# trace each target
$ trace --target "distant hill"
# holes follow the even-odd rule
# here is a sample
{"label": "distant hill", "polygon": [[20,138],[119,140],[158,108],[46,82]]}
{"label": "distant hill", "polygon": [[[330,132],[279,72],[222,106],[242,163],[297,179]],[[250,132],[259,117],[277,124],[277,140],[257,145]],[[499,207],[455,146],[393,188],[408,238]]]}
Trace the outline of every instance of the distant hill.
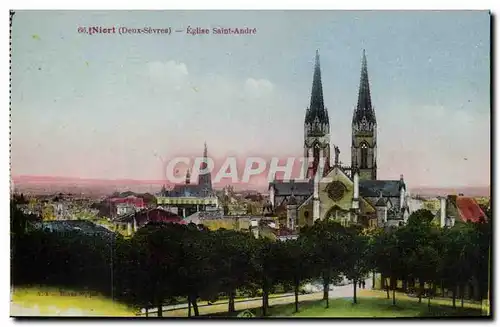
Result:
{"label": "distant hill", "polygon": [[491,195],[489,186],[478,187],[464,186],[465,187],[443,188],[439,188],[421,187],[411,188],[409,192],[413,195],[430,196],[443,196],[453,194],[458,194],[462,193],[466,196],[479,197],[490,197]]}
{"label": "distant hill", "polygon": [[[161,180],[105,179],[96,179],[46,176],[35,176],[26,175],[22,176],[14,176],[12,179],[17,192],[45,194],[51,194],[60,192],[67,193],[107,194],[108,195],[117,192],[146,193],[154,194],[160,191],[165,182]],[[481,196],[490,197],[490,186],[465,186],[463,187],[444,187],[440,188],[434,187],[417,187],[409,189],[412,195],[433,196],[442,196],[450,194],[457,194],[462,193],[467,196],[472,196],[476,197]],[[261,192],[267,192],[267,182],[259,180],[259,184],[233,184],[234,190],[239,192],[253,190]],[[213,184],[215,189],[221,188],[230,183]],[[167,184],[167,188],[173,186]]]}

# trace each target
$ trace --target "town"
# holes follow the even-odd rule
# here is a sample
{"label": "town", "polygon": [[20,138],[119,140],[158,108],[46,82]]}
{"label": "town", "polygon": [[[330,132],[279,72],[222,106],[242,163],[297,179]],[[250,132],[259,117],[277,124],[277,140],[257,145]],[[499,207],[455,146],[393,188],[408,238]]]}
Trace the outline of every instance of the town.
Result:
{"label": "town", "polygon": [[[445,13],[417,13],[410,19],[392,20],[378,13],[338,13],[323,17],[321,13],[282,13],[250,19],[220,20],[224,27],[236,22],[250,27],[233,31],[207,24],[202,14],[188,26],[179,15],[162,14],[146,25],[168,21],[175,32],[167,45],[152,41],[162,33],[134,33],[118,42],[109,30],[91,38],[84,33],[68,36],[68,43],[33,34],[43,23],[57,27],[68,13],[33,12],[11,12],[13,70],[26,85],[13,84],[10,217],[11,263],[11,316],[59,316],[224,318],[319,317],[340,318],[459,317],[492,318],[492,203],[490,187],[487,88],[476,80],[461,84],[471,76],[489,82],[488,51],[476,38],[455,30],[457,20],[472,29],[487,25],[487,12],[468,13],[443,23]],[[311,14],[313,25],[305,24],[287,42],[261,32],[298,25]],[[123,13],[123,27],[143,23],[130,13]],[[470,68],[471,74],[457,78],[443,68],[460,73]],[[455,62],[442,54],[454,52],[463,57]],[[438,27],[422,32],[421,20]],[[186,33],[206,35],[178,42]],[[231,34],[233,44],[212,34]],[[465,44],[474,44],[465,51],[450,51]],[[386,30],[375,32],[371,18]],[[183,61],[164,61],[167,55]],[[251,52],[259,44],[262,55]],[[116,20],[101,26],[116,26]]]}

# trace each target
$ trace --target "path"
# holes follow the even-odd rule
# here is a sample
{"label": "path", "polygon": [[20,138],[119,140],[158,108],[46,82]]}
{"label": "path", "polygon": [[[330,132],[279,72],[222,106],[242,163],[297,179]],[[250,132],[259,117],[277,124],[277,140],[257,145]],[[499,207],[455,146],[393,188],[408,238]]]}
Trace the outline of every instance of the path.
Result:
{"label": "path", "polygon": [[[204,315],[225,312],[228,310],[228,301],[227,300],[208,305],[206,304],[198,305],[200,315]],[[188,313],[188,305],[184,303],[176,305],[166,306],[163,307],[163,317],[169,317],[175,316],[180,317],[187,317]],[[329,298],[333,299],[340,298],[352,298],[353,294],[353,285],[351,284],[342,286],[338,286],[329,292]],[[235,310],[237,311],[257,308],[262,306],[262,298],[258,298],[244,299],[235,301]],[[294,293],[278,296],[274,296],[269,299],[269,304],[270,306],[287,304],[295,302]],[[321,300],[323,297],[323,292],[299,295],[299,301]],[[366,285],[364,289],[371,289],[372,285],[372,279],[371,277],[365,280]],[[153,317],[157,316],[157,309],[150,309],[147,316]],[[358,287],[356,292],[359,292]]]}

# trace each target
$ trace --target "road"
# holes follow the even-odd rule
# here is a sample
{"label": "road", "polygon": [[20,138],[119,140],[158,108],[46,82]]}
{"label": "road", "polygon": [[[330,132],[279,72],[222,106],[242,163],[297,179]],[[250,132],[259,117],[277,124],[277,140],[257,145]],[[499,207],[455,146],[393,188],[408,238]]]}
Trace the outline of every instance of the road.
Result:
{"label": "road", "polygon": [[[186,317],[188,314],[188,304],[177,304],[179,305],[163,306],[163,317]],[[215,314],[213,313],[227,312],[228,306],[228,301],[226,300],[209,305],[205,304],[198,306],[199,308],[200,315]],[[333,299],[342,298],[352,298],[353,294],[353,285],[351,284],[342,286],[338,286],[329,291],[329,298]],[[262,306],[262,297],[235,301],[235,308],[237,311],[241,310],[257,308]],[[293,303],[295,300],[293,293],[280,296],[274,296],[269,299],[269,306]],[[299,301],[321,300],[323,297],[323,292],[319,292],[309,294],[299,295]],[[365,280],[365,289],[372,289],[372,279],[371,277]],[[153,317],[157,316],[157,309],[152,309],[148,311],[148,317]]]}

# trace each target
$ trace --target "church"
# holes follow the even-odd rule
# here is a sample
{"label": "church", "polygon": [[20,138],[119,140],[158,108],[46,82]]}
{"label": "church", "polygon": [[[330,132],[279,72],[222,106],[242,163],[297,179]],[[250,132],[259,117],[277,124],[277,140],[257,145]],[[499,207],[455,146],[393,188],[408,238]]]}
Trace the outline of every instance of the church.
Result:
{"label": "church", "polygon": [[[173,189],[168,191],[164,185],[157,199],[157,203],[160,207],[168,210],[185,218],[190,215],[200,211],[214,211],[218,209],[219,205],[218,199],[212,186],[211,176],[211,172],[200,173],[198,176],[198,184],[191,184],[191,174],[188,169],[185,179],[185,183],[174,185]],[[204,146],[203,159],[200,166],[200,171],[205,171],[207,167],[208,153],[206,142]]]}
{"label": "church", "polygon": [[286,216],[286,228],[293,231],[305,225],[312,225],[316,220],[333,219],[344,225],[359,224],[365,227],[377,227],[400,226],[405,223],[409,215],[409,196],[403,176],[394,180],[377,180],[377,124],[375,112],[371,99],[367,62],[365,52],[363,49],[361,73],[357,104],[354,108],[352,122],[351,166],[340,163],[339,159],[340,149],[333,145],[334,157],[331,161],[330,125],[329,114],[324,102],[319,54],[316,50],[310,105],[306,110],[304,124],[304,157],[309,159],[309,164],[304,166],[305,180],[298,181],[290,180],[275,180],[269,184],[270,205],[275,214]]}

